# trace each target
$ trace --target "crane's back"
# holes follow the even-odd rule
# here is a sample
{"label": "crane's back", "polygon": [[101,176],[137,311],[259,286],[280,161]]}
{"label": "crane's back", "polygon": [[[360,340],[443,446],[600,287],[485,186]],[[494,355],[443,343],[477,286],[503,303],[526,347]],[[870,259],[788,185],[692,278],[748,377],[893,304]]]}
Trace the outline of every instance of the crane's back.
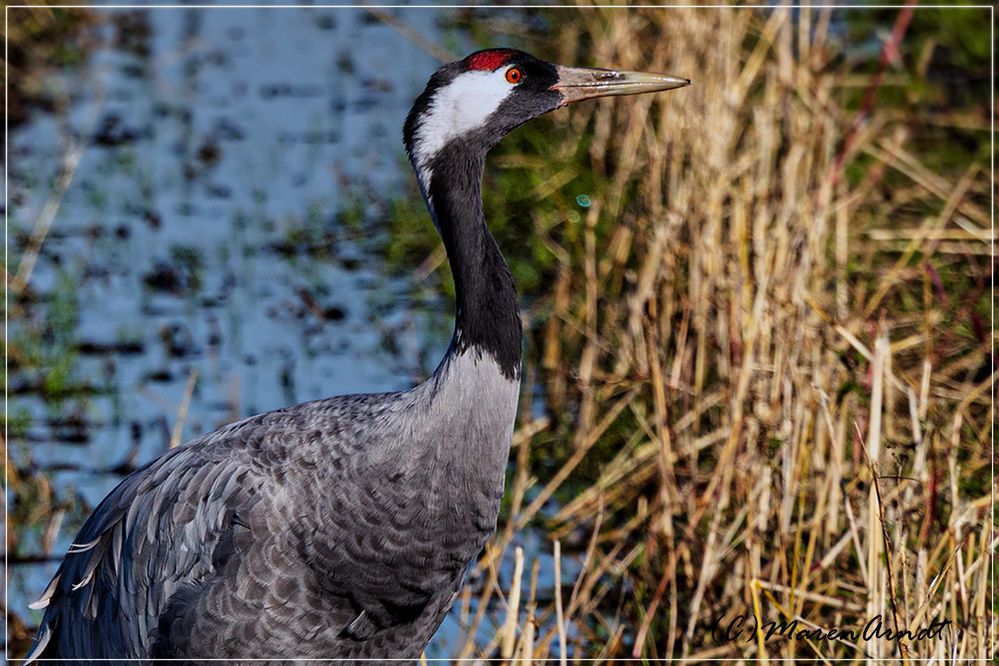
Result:
{"label": "crane's back", "polygon": [[[458,356],[425,383],[408,392],[334,398],[261,415],[230,426],[173,451],[128,478],[93,512],[47,593],[48,608],[36,647],[42,657],[218,658],[417,658],[452,604],[467,568],[495,527],[517,396],[517,385],[489,369],[489,359]],[[487,408],[466,410],[475,398],[486,399]],[[467,381],[477,373],[479,392],[469,392]]]}

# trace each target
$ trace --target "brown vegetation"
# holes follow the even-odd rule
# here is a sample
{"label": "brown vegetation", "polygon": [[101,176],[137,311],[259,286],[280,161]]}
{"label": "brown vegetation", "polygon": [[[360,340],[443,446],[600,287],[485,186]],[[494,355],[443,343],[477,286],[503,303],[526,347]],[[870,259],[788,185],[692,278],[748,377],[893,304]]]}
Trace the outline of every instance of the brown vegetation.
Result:
{"label": "brown vegetation", "polygon": [[[557,259],[557,277],[531,312],[536,332],[533,373],[549,409],[547,417],[523,420],[514,452],[518,462],[509,521],[479,566],[488,579],[482,598],[497,594],[495,564],[524,525],[544,524],[553,539],[578,540],[586,533],[583,571],[552,599],[536,597],[537,563],[528,558],[506,599],[516,620],[496,628],[502,654],[544,659],[567,637],[573,657],[808,658],[983,658],[995,647],[988,560],[996,545],[990,514],[992,331],[987,329],[991,252],[988,167],[971,152],[959,170],[937,171],[927,165],[918,134],[929,122],[960,125],[966,114],[875,105],[881,87],[914,85],[921,74],[884,71],[912,16],[898,12],[879,67],[853,72],[829,38],[829,10],[640,10],[591,9],[571,15],[550,55],[561,62],[618,66],[692,77],[694,86],[668,95],[604,101],[575,109],[557,159],[508,157],[506,163],[540,170],[553,186],[532,193],[556,205],[539,207],[532,225]],[[798,620],[797,629],[861,629],[878,615],[884,628],[913,631],[914,640],[767,636],[767,622]],[[561,184],[582,178],[593,173],[589,207],[580,209]],[[984,99],[968,130],[984,137],[988,124]],[[951,621],[934,640],[914,635],[934,621]],[[557,172],[579,150],[589,156],[575,172]],[[712,627],[736,627],[747,618],[737,641],[712,632]],[[535,476],[537,457],[555,465],[549,477]],[[559,498],[554,514],[541,518],[551,497]],[[490,654],[469,644],[462,655]]]}

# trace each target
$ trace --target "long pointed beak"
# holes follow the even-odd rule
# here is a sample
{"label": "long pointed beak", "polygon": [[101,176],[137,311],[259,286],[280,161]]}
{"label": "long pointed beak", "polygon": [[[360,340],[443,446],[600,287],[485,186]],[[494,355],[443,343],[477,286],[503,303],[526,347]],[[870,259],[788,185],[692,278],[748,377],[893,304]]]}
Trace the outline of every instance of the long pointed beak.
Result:
{"label": "long pointed beak", "polygon": [[551,89],[561,92],[565,104],[598,97],[617,95],[627,95],[670,90],[690,85],[691,80],[668,75],[590,68],[574,68],[557,66],[559,80]]}

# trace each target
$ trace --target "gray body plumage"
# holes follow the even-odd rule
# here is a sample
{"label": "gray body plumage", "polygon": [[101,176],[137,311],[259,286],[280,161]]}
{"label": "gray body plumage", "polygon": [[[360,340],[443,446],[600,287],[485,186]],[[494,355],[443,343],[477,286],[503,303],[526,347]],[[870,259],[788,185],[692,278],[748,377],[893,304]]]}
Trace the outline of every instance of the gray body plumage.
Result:
{"label": "gray body plumage", "polygon": [[49,603],[36,644],[41,658],[80,655],[95,657],[169,658],[230,657],[417,658],[453,602],[466,569],[495,528],[519,386],[503,376],[493,359],[474,350],[448,357],[432,377],[408,392],[335,397],[259,415],[223,428],[170,452],[129,477],[94,510],[43,599]]}

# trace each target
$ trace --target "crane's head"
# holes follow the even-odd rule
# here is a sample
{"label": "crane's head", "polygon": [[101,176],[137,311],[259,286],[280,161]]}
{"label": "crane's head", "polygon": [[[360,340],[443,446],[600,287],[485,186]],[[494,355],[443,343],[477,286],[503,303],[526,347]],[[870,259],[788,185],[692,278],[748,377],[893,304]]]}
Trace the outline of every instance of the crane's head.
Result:
{"label": "crane's head", "polygon": [[405,123],[404,138],[406,148],[424,187],[435,157],[446,147],[457,142],[467,148],[484,154],[506,134],[526,121],[573,102],[603,96],[663,91],[689,85],[689,80],[666,75],[598,69],[564,67],[540,60],[527,53],[512,49],[490,49],[471,54],[462,60],[444,65],[433,74],[424,91],[417,99]]}

